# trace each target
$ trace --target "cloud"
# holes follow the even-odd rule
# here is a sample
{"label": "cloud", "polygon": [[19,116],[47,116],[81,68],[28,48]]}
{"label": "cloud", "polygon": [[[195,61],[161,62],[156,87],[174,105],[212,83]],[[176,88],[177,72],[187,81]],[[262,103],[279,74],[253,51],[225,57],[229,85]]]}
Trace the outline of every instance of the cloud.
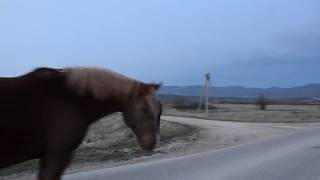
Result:
{"label": "cloud", "polygon": [[285,55],[294,56],[298,58],[305,58],[306,60],[310,59],[311,60],[314,58],[319,58],[320,56],[320,22],[318,23],[310,24],[306,26],[304,26],[296,30],[293,30],[289,32],[281,33],[275,40],[276,46],[275,46],[278,50],[279,51],[284,53]]}
{"label": "cloud", "polygon": [[296,65],[308,63],[310,64],[320,62],[320,31],[318,31],[320,28],[320,23],[316,23],[307,25],[295,30],[290,30],[285,32],[279,33],[275,35],[273,40],[270,45],[257,49],[251,49],[245,56],[238,58],[241,59],[241,63],[249,64],[257,66],[278,66],[285,65],[283,66],[292,65]]}

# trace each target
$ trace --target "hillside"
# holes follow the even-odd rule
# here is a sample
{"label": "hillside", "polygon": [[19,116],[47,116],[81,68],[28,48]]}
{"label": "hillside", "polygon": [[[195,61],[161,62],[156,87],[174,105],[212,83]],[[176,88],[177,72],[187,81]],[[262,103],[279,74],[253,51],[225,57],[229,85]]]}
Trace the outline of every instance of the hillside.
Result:
{"label": "hillside", "polygon": [[[210,88],[209,93],[210,96],[219,97],[256,97],[260,94],[263,94],[268,97],[275,98],[320,98],[320,84],[308,84],[310,85],[300,86],[289,88],[274,87],[268,88],[250,88],[238,86],[218,87]],[[202,90],[202,86],[163,86],[158,93],[161,95],[180,95],[195,96],[199,96]]]}

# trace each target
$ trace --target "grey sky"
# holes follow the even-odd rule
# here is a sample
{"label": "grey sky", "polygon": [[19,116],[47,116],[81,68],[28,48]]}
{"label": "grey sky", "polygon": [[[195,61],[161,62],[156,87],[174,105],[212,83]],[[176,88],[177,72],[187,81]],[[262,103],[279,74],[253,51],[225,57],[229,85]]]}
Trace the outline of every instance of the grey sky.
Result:
{"label": "grey sky", "polygon": [[214,83],[220,86],[235,85],[264,87],[273,86],[293,86],[319,82],[320,73],[318,69],[320,65],[320,0],[209,0],[122,0],[93,0],[89,1],[77,0],[30,0],[26,1],[16,0],[0,0],[0,76],[10,76],[17,75],[39,66],[51,66],[56,67],[90,65],[109,68],[144,81],[162,81],[167,85],[189,85],[202,83],[202,73],[209,72],[214,75]]}

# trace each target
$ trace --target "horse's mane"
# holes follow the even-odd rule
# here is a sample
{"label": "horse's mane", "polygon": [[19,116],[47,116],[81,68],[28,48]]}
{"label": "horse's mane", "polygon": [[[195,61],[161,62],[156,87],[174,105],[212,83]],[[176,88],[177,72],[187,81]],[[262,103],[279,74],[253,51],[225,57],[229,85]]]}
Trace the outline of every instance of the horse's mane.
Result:
{"label": "horse's mane", "polygon": [[88,93],[92,95],[97,99],[105,99],[110,97],[114,97],[129,96],[135,92],[139,85],[139,82],[135,80],[108,69],[95,68],[89,67],[75,67],[73,68],[66,68],[62,70],[66,73],[66,84],[67,86],[81,95]]}

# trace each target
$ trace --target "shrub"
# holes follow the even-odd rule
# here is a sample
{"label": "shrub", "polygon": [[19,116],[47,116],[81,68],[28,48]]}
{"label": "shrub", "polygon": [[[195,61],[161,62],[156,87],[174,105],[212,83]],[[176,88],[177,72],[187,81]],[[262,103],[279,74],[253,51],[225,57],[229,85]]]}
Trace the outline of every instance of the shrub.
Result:
{"label": "shrub", "polygon": [[267,106],[267,100],[263,94],[260,94],[257,99],[255,103],[255,104],[257,107],[258,108],[261,110],[266,110]]}

